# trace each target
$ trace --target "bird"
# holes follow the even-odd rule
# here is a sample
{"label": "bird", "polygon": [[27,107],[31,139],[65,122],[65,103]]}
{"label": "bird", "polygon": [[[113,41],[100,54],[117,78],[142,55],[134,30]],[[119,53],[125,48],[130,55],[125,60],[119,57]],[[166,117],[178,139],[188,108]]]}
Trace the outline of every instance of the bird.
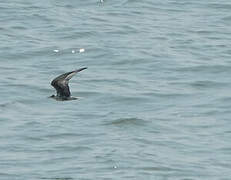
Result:
{"label": "bird", "polygon": [[70,72],[69,72],[59,75],[59,76],[52,80],[51,84],[56,90],[57,94],[55,95],[51,95],[50,98],[52,98],[56,100],[62,101],[69,100],[75,100],[79,98],[73,97],[72,98],[71,94],[68,83],[69,83],[69,81],[74,75],[83,70],[87,69],[87,67],[84,67]]}

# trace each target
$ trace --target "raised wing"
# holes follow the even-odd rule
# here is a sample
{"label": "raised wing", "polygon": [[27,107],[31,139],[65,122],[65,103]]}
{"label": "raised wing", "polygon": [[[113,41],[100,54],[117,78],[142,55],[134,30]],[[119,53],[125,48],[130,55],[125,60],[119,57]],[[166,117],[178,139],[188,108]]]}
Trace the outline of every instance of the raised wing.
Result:
{"label": "raised wing", "polygon": [[88,69],[85,67],[83,68],[81,68],[77,70],[65,73],[55,78],[51,83],[51,85],[55,88],[57,92],[57,96],[62,97],[70,97],[71,94],[69,88],[68,84],[70,79],[77,73],[85,69]]}

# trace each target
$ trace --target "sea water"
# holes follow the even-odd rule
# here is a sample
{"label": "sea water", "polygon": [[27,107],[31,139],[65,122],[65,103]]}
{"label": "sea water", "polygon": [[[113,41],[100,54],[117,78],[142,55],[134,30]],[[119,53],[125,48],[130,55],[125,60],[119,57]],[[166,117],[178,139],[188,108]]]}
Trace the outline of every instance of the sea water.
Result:
{"label": "sea water", "polygon": [[[0,5],[0,89],[1,96],[0,107],[0,180],[9,180],[129,180],[227,180],[231,179],[231,55],[231,2],[224,0],[201,1],[197,0],[114,0],[87,0],[83,1],[75,0],[59,1],[53,0],[45,1],[17,0],[5,1],[1,0]],[[72,95],[80,98],[75,101],[56,101],[48,97],[56,92],[49,82],[59,75],[85,66],[89,67],[72,78],[69,85]]]}

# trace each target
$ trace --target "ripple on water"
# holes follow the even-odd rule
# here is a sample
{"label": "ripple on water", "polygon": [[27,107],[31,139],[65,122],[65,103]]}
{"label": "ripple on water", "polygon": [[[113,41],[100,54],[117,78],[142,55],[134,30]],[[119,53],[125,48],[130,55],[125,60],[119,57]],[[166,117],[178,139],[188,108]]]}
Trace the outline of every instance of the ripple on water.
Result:
{"label": "ripple on water", "polygon": [[206,80],[208,81],[195,81],[190,83],[191,86],[195,88],[203,89],[212,88],[222,87],[228,84],[226,83],[216,81],[212,81]]}
{"label": "ripple on water", "polygon": [[51,178],[43,177],[39,179],[53,180],[75,180],[73,178],[69,177],[63,177],[61,178],[57,177]]}
{"label": "ripple on water", "polygon": [[111,125],[120,127],[127,126],[131,126],[129,127],[136,126],[145,126],[148,122],[142,119],[136,118],[118,118],[120,119],[116,119],[110,122],[105,123],[104,125]]}
{"label": "ripple on water", "polygon": [[176,69],[176,71],[185,72],[195,72],[200,73],[204,72],[211,73],[218,73],[229,72],[230,70],[230,66],[224,65],[198,65],[196,66],[191,66],[179,68]]}

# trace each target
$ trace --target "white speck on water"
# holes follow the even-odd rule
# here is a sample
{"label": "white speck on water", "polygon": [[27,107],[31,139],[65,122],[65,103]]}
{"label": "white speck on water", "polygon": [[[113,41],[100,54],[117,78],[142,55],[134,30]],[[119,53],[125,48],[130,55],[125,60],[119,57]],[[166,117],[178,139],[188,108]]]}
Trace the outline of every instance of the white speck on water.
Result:
{"label": "white speck on water", "polygon": [[86,51],[84,50],[86,49],[82,48],[80,50],[79,48],[79,53],[82,53]]}
{"label": "white speck on water", "polygon": [[75,50],[72,50],[72,53],[75,53]]}
{"label": "white speck on water", "polygon": [[117,169],[117,166],[113,166],[114,169]]}
{"label": "white speck on water", "polygon": [[57,53],[58,52],[60,51],[58,49],[54,49],[56,50],[52,50]]}

